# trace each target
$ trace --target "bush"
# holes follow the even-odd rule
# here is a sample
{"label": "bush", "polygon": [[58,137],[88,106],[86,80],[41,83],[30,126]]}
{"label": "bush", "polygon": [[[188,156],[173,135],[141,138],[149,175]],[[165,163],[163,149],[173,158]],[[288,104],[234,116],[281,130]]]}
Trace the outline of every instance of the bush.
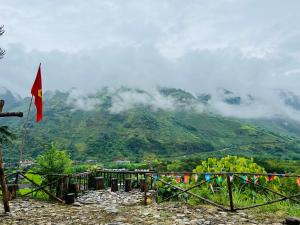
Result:
{"label": "bush", "polygon": [[71,171],[72,159],[71,161],[70,156],[66,151],[60,150],[56,144],[52,144],[50,149],[41,155],[37,157],[37,163],[36,172],[43,174],[55,174],[70,173]]}
{"label": "bush", "polygon": [[253,162],[253,159],[244,158],[244,157],[231,156],[227,156],[220,159],[216,158],[209,158],[205,161],[202,161],[201,164],[194,169],[193,172],[236,172],[255,173],[266,173],[265,169],[262,167]]}
{"label": "bush", "polygon": [[[200,196],[225,206],[229,207],[228,186],[227,180],[225,175],[214,175],[213,173],[225,172],[232,173],[236,172],[239,173],[232,177],[231,184],[234,206],[237,207],[242,207],[264,203],[268,201],[276,200],[282,197],[281,195],[287,196],[299,193],[300,187],[297,185],[295,177],[276,176],[274,175],[267,176],[250,175],[245,173],[253,173],[255,174],[266,173],[264,168],[254,163],[252,159],[234,156],[229,156],[218,159],[216,158],[210,158],[202,162],[192,171],[198,175],[180,174],[168,174],[159,178],[163,180],[169,184],[166,184],[160,181],[157,182],[158,192],[160,200],[166,199],[178,193],[172,200],[184,200],[191,204],[196,204],[203,203],[203,201],[190,195],[180,195],[187,193],[182,193],[177,189],[171,186],[171,184],[186,190],[191,188],[189,191]],[[275,210],[284,212],[286,215],[295,216],[299,216],[299,206],[292,201],[279,202],[270,206],[261,207],[257,209],[263,212],[269,212],[271,208]],[[184,182],[184,176],[190,176],[187,182]],[[275,195],[274,192],[280,193]],[[209,179],[205,179],[207,175]],[[177,177],[179,181],[177,182]]]}

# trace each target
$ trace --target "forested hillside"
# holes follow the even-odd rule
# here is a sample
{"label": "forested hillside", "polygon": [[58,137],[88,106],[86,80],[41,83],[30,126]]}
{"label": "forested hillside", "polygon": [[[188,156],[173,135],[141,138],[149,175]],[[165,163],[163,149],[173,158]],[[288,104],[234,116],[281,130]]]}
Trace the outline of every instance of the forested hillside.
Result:
{"label": "forested hillside", "polygon": [[[128,159],[132,161],[137,161],[152,153],[162,157],[188,156],[198,153],[209,155],[222,155],[231,154],[270,158],[293,159],[300,159],[300,147],[298,139],[279,135],[275,132],[270,131],[236,119],[226,118],[201,108],[205,103],[205,95],[196,97],[189,93],[178,89],[159,89],[160,100],[155,96],[145,91],[123,88],[113,91],[104,88],[92,95],[74,95],[74,91],[66,92],[49,92],[44,94],[44,118],[42,122],[37,124],[34,121],[34,107],[31,112],[26,132],[25,145],[25,153],[27,157],[36,157],[52,142],[56,142],[71,153],[73,159],[81,160],[94,159],[101,161],[107,161],[115,159]],[[21,119],[2,119],[1,123],[9,124],[17,134],[18,138],[5,154],[8,160],[16,160],[18,156],[17,152],[22,140],[20,129],[26,118]],[[8,108],[10,110],[26,112],[30,99],[26,98]],[[136,93],[144,97],[136,101]]]}

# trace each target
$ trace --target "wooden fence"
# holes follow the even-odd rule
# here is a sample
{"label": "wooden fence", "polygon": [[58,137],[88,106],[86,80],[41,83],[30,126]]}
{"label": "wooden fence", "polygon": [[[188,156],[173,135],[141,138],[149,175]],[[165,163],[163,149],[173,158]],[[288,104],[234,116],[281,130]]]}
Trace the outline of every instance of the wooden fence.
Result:
{"label": "wooden fence", "polygon": [[[282,201],[291,201],[296,204],[300,204],[300,186],[297,192],[289,196],[277,190],[274,190],[254,179],[265,177],[266,180],[275,179],[291,178],[296,180],[300,179],[300,175],[276,174],[242,173],[224,173],[226,172],[214,173],[166,172],[144,171],[97,170],[92,172],[86,172],[74,174],[39,174],[37,173],[17,171],[6,176],[10,194],[10,199],[13,199],[18,193],[18,197],[32,196],[38,192],[45,192],[51,199],[62,203],[66,201],[66,196],[71,193],[74,193],[76,198],[79,193],[94,189],[105,189],[110,187],[113,192],[122,189],[129,191],[133,188],[140,188],[145,194],[145,204],[147,201],[147,194],[148,190],[153,190],[152,192],[156,193],[156,199],[158,203],[174,199],[178,200],[178,196],[185,194],[226,211],[235,211],[258,207]],[[234,192],[238,188],[244,189],[248,187],[258,193],[263,192],[267,194],[278,196],[278,198],[274,198],[262,203],[242,207],[234,203]],[[200,188],[210,186],[212,194],[220,188],[225,188],[227,193],[226,200],[226,204],[214,201],[196,190]],[[167,196],[160,193],[165,189],[172,190]],[[28,192],[20,191],[27,188]],[[39,181],[34,177],[39,176]],[[241,185],[237,187],[236,183]]]}
{"label": "wooden fence", "polygon": [[[184,172],[186,173],[178,172],[169,172],[165,173],[156,173],[150,176],[151,178],[161,185],[157,188],[172,190],[170,194],[166,196],[162,195],[160,198],[159,202],[161,202],[173,199],[185,193],[204,202],[215,206],[222,210],[229,211],[233,211],[249,209],[271,204],[278,202],[290,200],[296,204],[300,204],[300,185],[299,183],[300,175],[277,174],[271,173],[267,174],[263,173],[228,173],[224,172],[218,173],[196,173]],[[245,206],[244,207],[234,204],[234,190],[238,189],[242,191],[249,188],[256,193],[262,193],[266,196],[271,195],[276,196],[279,198],[269,200],[262,203]],[[278,190],[274,190],[265,185],[262,184],[259,179],[264,179],[266,183],[274,181],[276,179],[283,179],[286,178],[290,178],[294,180],[294,186],[298,186],[296,193],[288,196]],[[221,189],[226,190],[227,193],[226,200],[228,200],[226,204],[217,202],[201,195],[201,191],[192,191],[204,187],[204,186],[209,187],[211,195],[213,195]],[[158,191],[159,196],[160,191]]]}

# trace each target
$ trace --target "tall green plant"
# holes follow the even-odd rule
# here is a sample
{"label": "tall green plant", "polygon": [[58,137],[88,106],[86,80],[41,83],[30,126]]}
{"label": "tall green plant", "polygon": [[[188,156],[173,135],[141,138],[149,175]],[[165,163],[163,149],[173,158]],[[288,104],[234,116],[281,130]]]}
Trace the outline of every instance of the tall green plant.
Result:
{"label": "tall green plant", "polygon": [[266,172],[264,168],[260,166],[253,162],[253,159],[244,158],[244,157],[231,156],[227,156],[220,159],[216,158],[209,158],[205,161],[202,161],[201,164],[194,169],[193,172],[239,172],[258,173],[264,173]]}
{"label": "tall green plant", "polygon": [[60,150],[58,146],[56,144],[52,144],[50,149],[41,155],[37,157],[37,166],[36,168],[37,172],[44,174],[57,174],[66,173],[70,172],[70,169],[73,162],[70,158],[70,156],[66,151],[62,150]]}
{"label": "tall green plant", "polygon": [[15,135],[9,130],[8,126],[0,126],[0,145],[8,144],[12,142],[11,141],[15,138]]}

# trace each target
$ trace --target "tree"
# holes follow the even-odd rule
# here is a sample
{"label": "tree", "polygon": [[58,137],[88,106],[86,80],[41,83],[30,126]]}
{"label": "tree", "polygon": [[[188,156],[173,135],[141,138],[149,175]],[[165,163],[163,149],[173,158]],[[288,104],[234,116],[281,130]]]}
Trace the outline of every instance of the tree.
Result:
{"label": "tree", "polygon": [[244,157],[231,156],[227,156],[220,159],[214,158],[209,158],[205,161],[202,161],[201,164],[196,167],[197,168],[192,171],[195,172],[238,172],[259,173],[266,173],[265,169],[253,162],[253,159],[244,158]]}
{"label": "tree", "polygon": [[15,138],[15,135],[9,130],[7,126],[0,126],[0,145],[8,144],[12,142],[11,141]]}
{"label": "tree", "polygon": [[42,174],[58,174],[67,173],[70,168],[72,164],[72,159],[71,161],[70,156],[66,151],[60,150],[57,144],[52,144],[49,150],[37,157],[37,169],[36,167],[37,172],[41,173]]}
{"label": "tree", "polygon": [[148,153],[144,154],[144,161],[147,166],[147,168],[151,170],[162,171],[166,169],[166,162],[164,162],[157,157],[158,156],[153,153]]}
{"label": "tree", "polygon": [[183,166],[184,168],[183,162],[179,160],[174,160],[176,161],[173,161],[169,164],[167,166],[167,171],[174,172],[183,171]]}
{"label": "tree", "polygon": [[[5,53],[5,49],[4,51],[1,47],[0,49],[0,59],[3,58],[3,57]],[[1,37],[4,33],[5,32],[3,28],[5,26],[0,26],[0,35]]]}

